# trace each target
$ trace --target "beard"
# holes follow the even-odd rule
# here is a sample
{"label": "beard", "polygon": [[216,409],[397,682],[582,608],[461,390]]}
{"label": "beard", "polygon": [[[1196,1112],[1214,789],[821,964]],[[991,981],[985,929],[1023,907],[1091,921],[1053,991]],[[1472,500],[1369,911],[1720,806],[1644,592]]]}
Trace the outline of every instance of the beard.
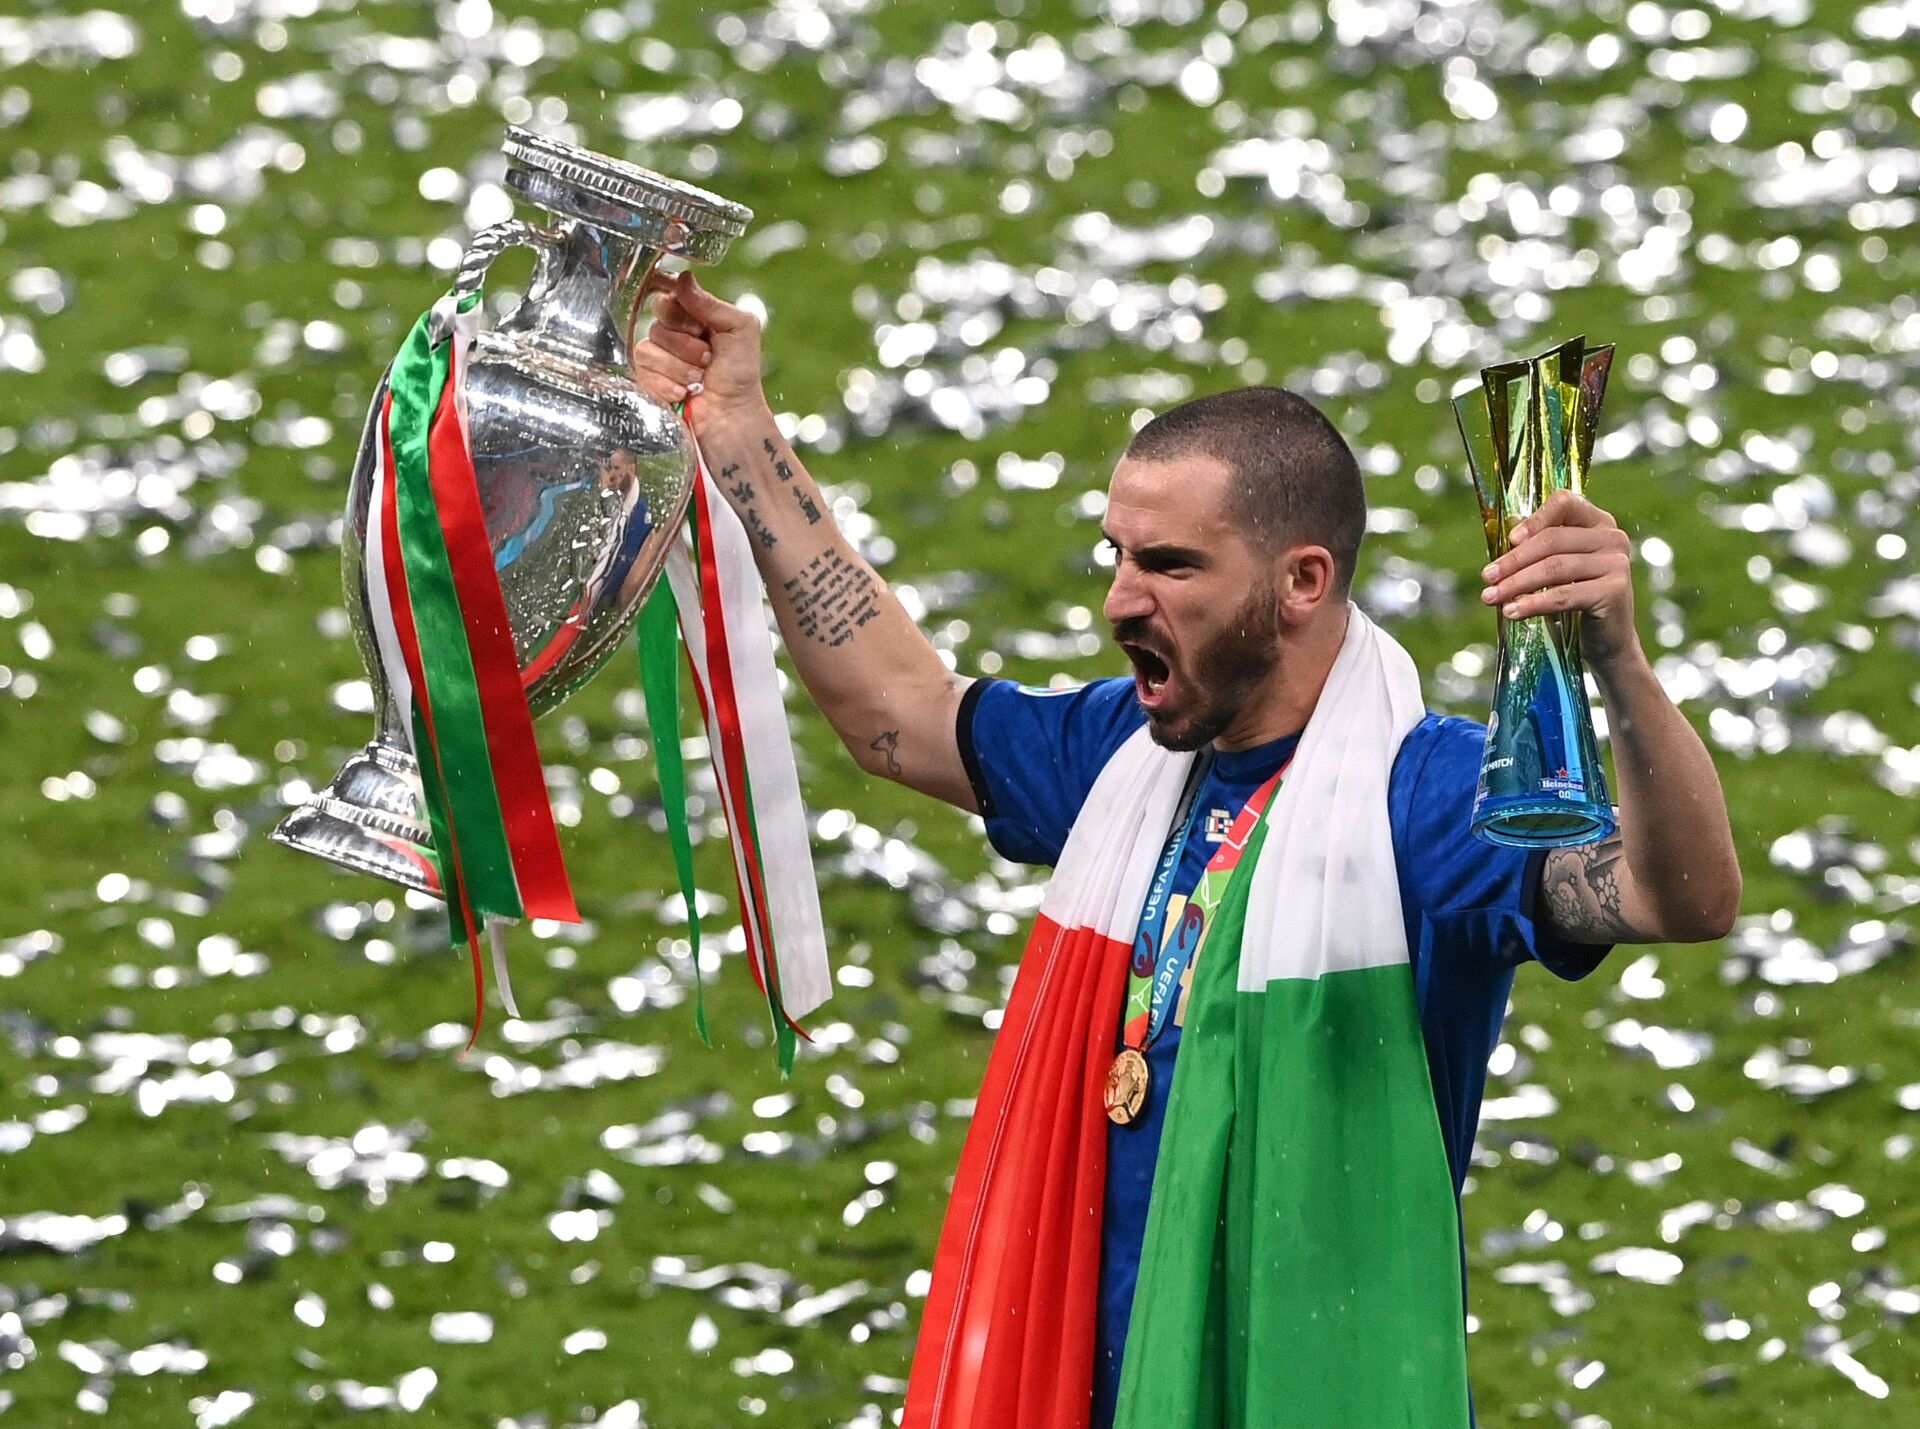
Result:
{"label": "beard", "polygon": [[[1280,658],[1277,647],[1280,628],[1275,591],[1263,581],[1207,643],[1198,649],[1190,663],[1190,676],[1179,681],[1178,697],[1159,708],[1145,707],[1150,737],[1162,747],[1179,752],[1192,752],[1212,742],[1237,719],[1249,698],[1271,675]],[[1115,643],[1141,645],[1149,627],[1145,620],[1123,622],[1114,629]]]}

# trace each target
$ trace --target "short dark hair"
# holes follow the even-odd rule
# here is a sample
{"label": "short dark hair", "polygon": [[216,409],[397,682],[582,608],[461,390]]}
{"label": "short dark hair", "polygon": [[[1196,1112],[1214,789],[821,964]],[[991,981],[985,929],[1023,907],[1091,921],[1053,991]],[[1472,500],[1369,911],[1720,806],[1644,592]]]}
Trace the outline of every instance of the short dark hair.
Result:
{"label": "short dark hair", "polygon": [[1367,519],[1361,472],[1350,448],[1333,423],[1305,398],[1282,388],[1259,385],[1187,400],[1152,419],[1136,433],[1125,454],[1138,462],[1163,462],[1203,453],[1223,463],[1230,472],[1226,511],[1260,548],[1276,553],[1290,544],[1309,543],[1324,546],[1334,558],[1336,588],[1344,595],[1350,588]]}

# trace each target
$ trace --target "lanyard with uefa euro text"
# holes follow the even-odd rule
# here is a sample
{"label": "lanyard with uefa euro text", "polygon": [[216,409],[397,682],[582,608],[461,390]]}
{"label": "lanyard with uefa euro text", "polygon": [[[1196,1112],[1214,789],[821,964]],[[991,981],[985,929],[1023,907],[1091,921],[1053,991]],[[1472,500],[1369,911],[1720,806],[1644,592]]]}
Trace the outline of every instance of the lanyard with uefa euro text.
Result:
{"label": "lanyard with uefa euro text", "polygon": [[[1285,765],[1260,786],[1234,819],[1219,850],[1212,856],[1181,917],[1180,927],[1165,932],[1157,961],[1153,956],[1153,934],[1144,928],[1136,945],[1122,1045],[1109,1070],[1103,1096],[1107,1117],[1119,1127],[1133,1124],[1147,1107],[1152,1071],[1145,1052],[1163,1028],[1167,1014],[1176,1003],[1175,989],[1202,947],[1210,923],[1237,871],[1252,834],[1285,776]],[[1185,814],[1177,823],[1178,845],[1171,839],[1148,903],[1157,923],[1166,920],[1166,887],[1184,844],[1192,811],[1190,793]]]}
{"label": "lanyard with uefa euro text", "polygon": [[1131,1033],[1140,1016],[1149,1020],[1138,1041],[1128,1035],[1127,1044],[1144,1049],[1159,1035],[1174,999],[1171,995],[1193,950],[1191,944],[1165,934],[1163,928],[1170,905],[1174,879],[1188,842],[1199,794],[1210,773],[1213,761],[1211,751],[1203,751],[1195,760],[1143,907],[1131,961],[1125,1027]]}

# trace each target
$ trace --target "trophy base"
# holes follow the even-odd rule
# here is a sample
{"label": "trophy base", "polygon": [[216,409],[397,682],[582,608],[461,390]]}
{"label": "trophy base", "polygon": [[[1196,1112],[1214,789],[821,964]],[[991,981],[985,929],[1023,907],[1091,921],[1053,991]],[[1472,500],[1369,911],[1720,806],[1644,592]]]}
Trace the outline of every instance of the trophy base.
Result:
{"label": "trophy base", "polygon": [[347,762],[329,785],[283,819],[272,835],[273,840],[356,872],[369,874],[437,898],[443,897],[417,767],[412,755],[376,739]]}
{"label": "trophy base", "polygon": [[1502,846],[1529,849],[1572,847],[1600,841],[1615,832],[1616,820],[1610,806],[1558,801],[1549,795],[1535,798],[1512,798],[1486,802],[1474,812],[1471,829],[1473,834],[1485,841]]}

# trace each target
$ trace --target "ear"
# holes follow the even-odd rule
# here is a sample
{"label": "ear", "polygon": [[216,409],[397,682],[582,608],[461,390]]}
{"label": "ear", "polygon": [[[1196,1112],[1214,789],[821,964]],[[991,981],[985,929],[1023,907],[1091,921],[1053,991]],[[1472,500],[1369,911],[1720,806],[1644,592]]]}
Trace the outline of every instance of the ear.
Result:
{"label": "ear", "polygon": [[1284,625],[1293,626],[1306,624],[1333,600],[1337,584],[1337,571],[1332,555],[1325,547],[1313,545],[1291,547],[1282,560],[1277,591],[1279,614]]}

